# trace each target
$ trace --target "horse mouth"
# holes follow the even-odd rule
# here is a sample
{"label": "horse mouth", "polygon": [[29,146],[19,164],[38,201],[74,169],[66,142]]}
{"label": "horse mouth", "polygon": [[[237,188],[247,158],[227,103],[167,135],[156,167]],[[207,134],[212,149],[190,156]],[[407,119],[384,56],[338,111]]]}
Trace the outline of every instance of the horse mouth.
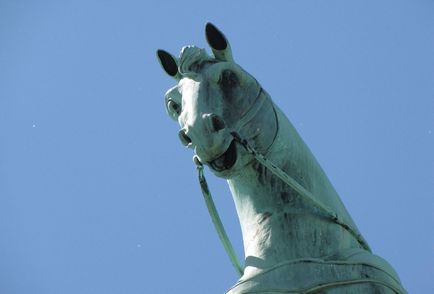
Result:
{"label": "horse mouth", "polygon": [[209,162],[210,165],[215,171],[220,172],[227,170],[233,167],[237,159],[236,146],[235,140],[233,140],[228,148],[222,155],[215,159]]}

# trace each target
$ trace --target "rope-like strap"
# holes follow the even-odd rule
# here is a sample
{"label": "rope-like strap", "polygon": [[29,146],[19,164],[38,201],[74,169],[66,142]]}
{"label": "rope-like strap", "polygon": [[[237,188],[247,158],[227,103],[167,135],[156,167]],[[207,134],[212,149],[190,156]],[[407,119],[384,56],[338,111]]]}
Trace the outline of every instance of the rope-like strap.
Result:
{"label": "rope-like strap", "polygon": [[238,259],[231,243],[227,235],[216,208],[209,189],[204,173],[204,169],[202,163],[194,156],[194,161],[196,165],[198,172],[198,176],[201,189],[208,211],[210,215],[215,228],[220,239],[234,267],[241,277],[243,275],[244,271]]}
{"label": "rope-like strap", "polygon": [[371,250],[369,246],[361,234],[344,222],[338,214],[314,198],[312,194],[286,173],[276,165],[270,161],[261,154],[257,152],[254,148],[250,146],[246,140],[241,139],[238,133],[233,132],[231,133],[235,140],[243,146],[256,160],[267,168],[276,176],[293,189],[301,195],[310,201],[318,208],[324,212],[332,221],[341,226],[346,230],[352,235],[353,235],[363,248],[371,252]]}

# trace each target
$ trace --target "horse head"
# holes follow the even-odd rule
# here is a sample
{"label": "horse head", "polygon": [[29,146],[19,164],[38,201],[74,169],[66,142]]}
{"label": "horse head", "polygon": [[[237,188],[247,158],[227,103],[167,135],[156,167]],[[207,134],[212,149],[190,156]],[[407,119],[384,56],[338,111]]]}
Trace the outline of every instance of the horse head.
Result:
{"label": "horse head", "polygon": [[212,56],[207,54],[205,50],[194,46],[187,46],[182,49],[178,59],[164,50],[158,50],[157,54],[159,61],[166,73],[177,81],[177,85],[169,90],[165,96],[166,110],[170,117],[178,121],[180,126],[179,137],[183,145],[194,149],[198,159],[203,163],[208,165],[216,175],[227,178],[241,171],[252,159],[234,140],[232,135],[235,131],[254,144],[259,151],[266,151],[273,139],[277,129],[277,125],[272,102],[256,80],[233,60],[231,49],[226,37],[213,25],[208,23],[205,30],[207,41],[212,50]]}

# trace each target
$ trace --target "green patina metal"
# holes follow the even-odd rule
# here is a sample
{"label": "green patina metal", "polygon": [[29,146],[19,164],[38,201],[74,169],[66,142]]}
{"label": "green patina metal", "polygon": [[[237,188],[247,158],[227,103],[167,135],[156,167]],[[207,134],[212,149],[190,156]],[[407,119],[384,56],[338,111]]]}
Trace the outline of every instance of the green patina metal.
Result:
{"label": "green patina metal", "polygon": [[[242,277],[227,293],[405,293],[395,272],[385,260],[373,254],[320,166],[291,123],[254,78],[234,62],[229,43],[224,35],[211,23],[206,24],[206,37],[214,56],[208,55],[205,50],[192,46],[183,47],[179,59],[163,50],[157,50],[158,59],[166,73],[177,81],[177,85],[169,90],[165,96],[166,109],[170,117],[180,124],[179,138],[184,145],[195,150],[194,160],[198,168],[199,180],[206,204],[218,234],[234,266]],[[208,166],[214,174],[227,179],[235,203],[242,230],[245,256],[244,267],[238,261],[214,205],[203,171],[204,164]]]}

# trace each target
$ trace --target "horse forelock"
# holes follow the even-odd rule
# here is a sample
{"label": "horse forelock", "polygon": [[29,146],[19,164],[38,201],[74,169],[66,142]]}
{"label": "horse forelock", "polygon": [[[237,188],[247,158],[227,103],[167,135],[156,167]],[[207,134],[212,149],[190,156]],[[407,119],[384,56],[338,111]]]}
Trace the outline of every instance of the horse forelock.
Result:
{"label": "horse forelock", "polygon": [[199,73],[203,65],[207,62],[215,62],[216,60],[207,53],[205,49],[199,48],[195,46],[186,46],[182,48],[180,55],[178,68],[180,73],[184,76],[193,76]]}

